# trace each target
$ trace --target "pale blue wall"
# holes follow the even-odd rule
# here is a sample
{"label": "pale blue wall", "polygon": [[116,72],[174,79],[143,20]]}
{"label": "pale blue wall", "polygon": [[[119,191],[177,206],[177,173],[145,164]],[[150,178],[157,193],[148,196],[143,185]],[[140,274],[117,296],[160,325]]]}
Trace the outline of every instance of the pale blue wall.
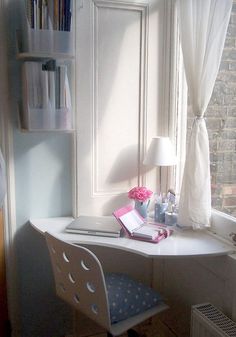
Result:
{"label": "pale blue wall", "polygon": [[40,217],[63,216],[72,214],[71,148],[71,134],[48,133],[23,133],[19,131],[17,120],[17,103],[21,96],[20,68],[21,62],[16,60],[15,41],[15,32],[20,22],[20,9],[25,0],[10,0],[7,12],[8,16],[6,33],[9,41],[9,64],[11,109],[14,128],[14,151],[16,206],[17,233],[15,239],[18,278],[17,283],[20,320],[22,330],[21,337],[39,337],[60,336],[71,331],[71,310],[55,296],[51,270],[47,249],[44,239],[29,226],[28,219],[34,217]]}
{"label": "pale blue wall", "polygon": [[17,213],[20,223],[29,219],[29,217],[45,217],[71,214],[71,175],[72,171],[71,166],[71,134],[59,134],[55,132],[47,133],[44,132],[35,134],[33,133],[21,133],[16,130],[14,134],[14,151],[16,187]]}
{"label": "pale blue wall", "polygon": [[70,331],[69,327],[71,324],[71,310],[55,296],[49,258],[44,238],[29,226],[28,219],[34,217],[44,217],[70,215],[72,214],[71,205],[71,135],[67,134],[58,134],[54,133],[48,134],[30,134],[20,133],[15,129],[14,139],[16,192],[16,204],[17,228],[16,240],[17,264],[19,279],[19,297],[22,329],[22,337],[32,337],[61,336],[66,332]]}

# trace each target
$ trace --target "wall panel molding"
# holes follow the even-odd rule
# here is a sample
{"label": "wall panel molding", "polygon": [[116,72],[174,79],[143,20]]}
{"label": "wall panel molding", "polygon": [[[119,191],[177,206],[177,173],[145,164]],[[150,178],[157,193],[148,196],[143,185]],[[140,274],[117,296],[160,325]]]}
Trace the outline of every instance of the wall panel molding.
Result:
{"label": "wall panel molding", "polygon": [[137,184],[144,184],[144,175],[141,173],[140,166],[143,160],[146,145],[147,123],[147,111],[146,107],[147,97],[147,72],[148,66],[147,62],[148,44],[148,11],[149,7],[147,3],[133,3],[129,1],[118,1],[94,0],[93,3],[93,81],[93,113],[92,111],[93,128],[92,132],[93,136],[93,164],[92,173],[93,187],[92,196],[101,196],[118,195],[126,192],[127,188],[117,188],[113,189],[104,187],[99,181],[99,177],[101,173],[100,167],[101,161],[101,157],[100,155],[102,151],[99,141],[99,123],[102,118],[101,113],[99,110],[99,103],[102,99],[99,94],[99,89],[101,85],[100,77],[99,48],[99,34],[102,29],[100,19],[103,14],[108,16],[113,14],[117,11],[127,11],[134,14],[139,19],[140,34],[138,43],[139,45],[139,55],[140,59],[138,73],[139,71],[139,86],[138,109],[138,161],[137,166],[138,170],[137,175],[138,177]]}
{"label": "wall panel molding", "polygon": [[[154,191],[158,189],[158,179],[157,170],[144,167],[142,163],[151,137],[158,135],[158,130],[162,127],[158,114],[170,112],[162,109],[169,96],[168,92],[163,99],[165,88],[169,88],[165,81],[170,76],[168,67],[170,59],[162,61],[164,57],[169,55],[162,50],[170,43],[164,40],[170,38],[168,27],[170,20],[165,17],[169,13],[165,0],[158,1],[144,0],[115,1],[111,0],[89,0],[83,2],[83,7],[79,7],[76,25],[76,82],[77,142],[77,215],[87,213],[101,215],[108,215],[116,208],[127,202],[127,191],[134,186],[145,185]],[[110,142],[113,147],[113,152],[109,148]],[[120,144],[116,139],[122,139]],[[126,57],[129,62],[125,63]]]}

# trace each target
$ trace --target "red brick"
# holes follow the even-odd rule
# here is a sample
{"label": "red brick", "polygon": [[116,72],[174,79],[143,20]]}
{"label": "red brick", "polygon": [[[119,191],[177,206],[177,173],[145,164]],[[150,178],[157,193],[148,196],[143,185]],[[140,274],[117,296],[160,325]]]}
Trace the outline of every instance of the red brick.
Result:
{"label": "red brick", "polygon": [[236,206],[236,195],[235,197],[231,197],[225,198],[223,200],[223,207],[228,206]]}
{"label": "red brick", "polygon": [[228,195],[236,195],[236,184],[234,185],[223,185],[222,188],[222,194],[223,196]]}

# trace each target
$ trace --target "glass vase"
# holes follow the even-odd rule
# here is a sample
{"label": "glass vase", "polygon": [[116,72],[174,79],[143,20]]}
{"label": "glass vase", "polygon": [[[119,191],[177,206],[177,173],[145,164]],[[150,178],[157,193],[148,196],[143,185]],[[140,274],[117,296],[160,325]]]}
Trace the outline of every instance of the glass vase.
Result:
{"label": "glass vase", "polygon": [[147,211],[149,203],[149,201],[145,201],[145,202],[137,200],[135,200],[135,208],[141,216],[145,219],[147,218]]}

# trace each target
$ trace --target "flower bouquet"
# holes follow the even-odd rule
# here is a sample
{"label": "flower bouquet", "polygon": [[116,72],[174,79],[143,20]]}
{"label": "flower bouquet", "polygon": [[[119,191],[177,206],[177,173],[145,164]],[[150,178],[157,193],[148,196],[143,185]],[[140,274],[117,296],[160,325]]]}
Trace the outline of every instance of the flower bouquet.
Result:
{"label": "flower bouquet", "polygon": [[146,218],[147,216],[147,210],[149,205],[150,199],[151,195],[152,197],[153,192],[145,187],[134,187],[128,192],[128,196],[129,198],[134,200],[135,202],[135,208],[140,214],[143,218]]}

